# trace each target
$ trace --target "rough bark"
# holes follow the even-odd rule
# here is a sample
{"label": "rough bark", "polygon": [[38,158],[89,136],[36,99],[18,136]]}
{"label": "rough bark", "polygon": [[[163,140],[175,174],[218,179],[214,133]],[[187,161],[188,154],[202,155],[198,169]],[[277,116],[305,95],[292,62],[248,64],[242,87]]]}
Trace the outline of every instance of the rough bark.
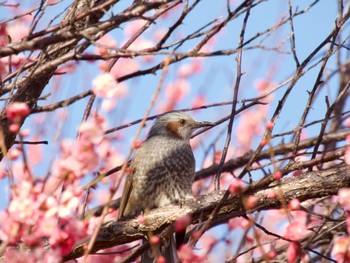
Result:
{"label": "rough bark", "polygon": [[[311,199],[325,197],[337,194],[339,188],[350,187],[350,169],[346,166],[341,166],[327,170],[308,172],[296,177],[287,177],[277,181],[274,181],[262,189],[257,185],[251,185],[239,196],[235,196],[231,195],[227,201],[223,203],[216,217],[212,222],[212,226],[226,222],[230,218],[242,216],[264,210],[281,208],[281,198],[271,199],[268,197],[268,193],[273,190],[279,193],[287,203],[290,199],[297,198],[301,202]],[[146,231],[151,231],[157,233],[173,223],[179,218],[187,214],[192,215],[192,223],[197,223],[199,219],[203,220],[207,220],[224,195],[225,191],[217,191],[200,197],[195,199],[188,200],[180,205],[173,205],[153,210],[147,216],[147,224],[140,224],[137,218],[117,220],[110,221],[101,229],[92,251],[93,252],[110,247],[127,243],[140,239]],[[78,258],[82,256],[86,245],[89,239],[87,238],[79,243],[64,260],[68,260]],[[250,195],[255,195],[259,201],[254,209],[248,210],[245,208],[243,200]]]}

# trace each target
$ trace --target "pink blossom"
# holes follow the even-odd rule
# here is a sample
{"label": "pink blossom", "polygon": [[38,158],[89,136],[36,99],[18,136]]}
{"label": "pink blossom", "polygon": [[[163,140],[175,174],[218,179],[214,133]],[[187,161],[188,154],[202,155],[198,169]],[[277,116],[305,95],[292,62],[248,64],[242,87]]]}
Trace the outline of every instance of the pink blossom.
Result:
{"label": "pink blossom", "polygon": [[40,214],[37,210],[38,208],[35,202],[32,198],[32,196],[28,196],[27,198],[17,198],[13,199],[9,206],[8,212],[12,215],[13,219],[19,222],[27,224],[34,224],[37,220]]}
{"label": "pink blossom", "polygon": [[0,214],[1,225],[0,232],[0,238],[1,240],[9,242],[10,244],[14,244],[18,242],[20,240],[22,232],[23,232],[21,228],[21,224],[12,218],[11,213],[10,215],[8,211],[2,211]]}
{"label": "pink blossom", "polygon": [[272,81],[268,80],[261,79],[254,81],[254,85],[259,92],[263,94],[264,93],[271,91],[276,85],[276,83]]}
{"label": "pink blossom", "polygon": [[222,156],[222,151],[215,151],[213,161],[215,164],[219,164],[221,160]]}
{"label": "pink blossom", "polygon": [[21,151],[19,147],[13,147],[15,148],[11,148],[8,152],[8,155],[7,155],[10,160],[14,160],[18,159],[21,154]]}
{"label": "pink blossom", "polygon": [[349,211],[350,211],[350,188],[343,188],[338,191],[339,203],[340,205]]}
{"label": "pink blossom", "polygon": [[29,115],[30,111],[30,110],[27,104],[20,102],[14,102],[9,105],[6,110],[7,118],[12,121],[14,122],[18,122],[23,118]]}
{"label": "pink blossom", "polygon": [[6,171],[0,168],[0,179],[2,179],[6,178],[7,174]]}
{"label": "pink blossom", "polygon": [[277,252],[275,250],[271,250],[266,254],[268,255],[266,255],[268,260],[272,260],[276,258],[277,256]]}
{"label": "pink blossom", "polygon": [[22,137],[26,137],[29,136],[30,132],[30,130],[26,128],[27,129],[23,129],[20,134]]}
{"label": "pink blossom", "polygon": [[[23,63],[27,62],[31,62],[31,60],[24,56],[20,54],[16,55],[12,55],[10,61],[8,57],[4,57],[0,58],[0,74],[4,75],[5,74],[9,73],[9,65],[15,69],[19,68]],[[1,42],[1,35],[0,37],[0,44]]]}
{"label": "pink blossom", "polygon": [[268,121],[267,123],[266,121],[266,129],[268,130],[272,130],[274,126],[274,123],[272,121]]}
{"label": "pink blossom", "polygon": [[[153,41],[146,39],[142,38],[138,38],[135,42],[133,42],[131,46],[128,48],[135,51],[139,51],[146,50],[155,46],[155,44]],[[148,63],[153,61],[154,57],[155,56],[150,55],[141,56],[143,57],[141,58],[146,62]]]}
{"label": "pink blossom", "polygon": [[230,184],[229,188],[229,192],[232,194],[236,194],[240,193],[244,186],[244,182],[240,179],[236,178],[234,178]]}
{"label": "pink blossom", "polygon": [[37,236],[44,237],[50,237],[50,235],[55,232],[58,226],[57,221],[57,217],[51,216],[49,217],[43,217],[39,219],[33,227],[33,234],[34,232]]}
{"label": "pink blossom", "polygon": [[186,229],[191,223],[192,219],[190,215],[186,215],[184,216],[183,216],[176,220],[175,225],[175,230],[178,232],[180,232]]}
{"label": "pink blossom", "polygon": [[4,256],[5,262],[20,263],[33,263],[37,262],[37,258],[36,258],[34,253],[19,251],[20,250],[13,248],[15,249],[9,249],[6,251]]}
{"label": "pink blossom", "polygon": [[267,198],[274,199],[278,196],[277,195],[276,191],[272,190],[270,190],[267,195],[269,197]]}
{"label": "pink blossom", "polygon": [[229,219],[228,224],[228,226],[229,230],[233,230],[238,227],[240,227],[240,226],[242,219],[243,218],[236,217],[234,218]]}
{"label": "pink blossom", "polygon": [[288,263],[295,263],[299,256],[301,256],[301,249],[299,244],[295,242],[290,242],[287,249],[287,253]]}
{"label": "pink blossom", "polygon": [[95,115],[87,121],[81,124],[78,130],[79,130],[80,134],[80,138],[83,140],[87,140],[92,143],[95,144],[100,144],[104,137],[105,121],[105,119],[99,115]]}
{"label": "pink blossom", "polygon": [[252,225],[253,223],[249,220],[245,219],[242,219],[240,222],[240,227],[245,230],[249,229]]}
{"label": "pink blossom", "polygon": [[13,23],[7,25],[7,31],[8,33],[11,37],[11,41],[14,42],[18,41],[27,36],[29,31],[28,26],[26,26],[24,22],[20,21],[17,21]]}
{"label": "pink blossom", "polygon": [[50,236],[49,239],[49,244],[54,248],[55,248],[59,249],[62,255],[64,255],[68,254],[73,247],[75,243],[81,239],[86,236],[86,228],[84,223],[83,222],[73,218],[71,218],[71,219],[61,223],[61,226],[54,231]]}
{"label": "pink blossom", "polygon": [[195,108],[200,107],[204,105],[205,105],[206,101],[206,99],[204,95],[199,95],[197,96],[196,96],[192,102],[192,107]]}
{"label": "pink blossom", "polygon": [[165,94],[166,96],[170,101],[177,102],[181,101],[183,99],[190,89],[190,84],[187,80],[183,79],[179,79],[172,83],[168,84],[165,89]]}
{"label": "pink blossom", "polygon": [[[140,66],[138,62],[134,59],[122,58],[123,59],[119,59],[117,63],[113,66],[110,72],[115,79],[117,79],[121,77],[136,71],[139,70]],[[106,66],[108,66],[108,63],[101,63],[100,66],[101,70],[106,69]]]}
{"label": "pink blossom", "polygon": [[277,180],[278,180],[282,178],[282,173],[280,171],[276,171],[273,175],[274,179]]}
{"label": "pink blossom", "polygon": [[58,215],[61,218],[69,218],[70,216],[74,216],[74,215],[78,208],[80,204],[80,201],[78,197],[74,195],[70,188],[69,190],[65,190],[62,194],[59,200]]}
{"label": "pink blossom", "polygon": [[[344,262],[349,263],[350,255],[350,238],[347,236],[341,236],[343,237],[339,237],[335,238],[335,241],[331,253],[337,262]],[[346,261],[343,260],[347,259],[346,260]]]}
{"label": "pink blossom", "polygon": [[137,149],[141,147],[142,143],[142,141],[140,140],[138,140],[134,143],[133,148],[136,149]]}
{"label": "pink blossom", "polygon": [[258,201],[257,197],[253,195],[249,196],[246,200],[245,204],[248,209],[252,209],[257,205]]}
{"label": "pink blossom", "polygon": [[267,141],[264,139],[261,140],[259,145],[263,147],[267,144]]}
{"label": "pink blossom", "polygon": [[109,73],[105,73],[98,75],[93,81],[93,91],[95,95],[99,97],[110,98],[114,97],[117,93],[117,86],[118,84],[114,77]]}
{"label": "pink blossom", "polygon": [[238,143],[241,148],[241,152],[245,152],[251,149],[251,145],[255,136],[262,134],[264,130],[261,124],[266,117],[267,111],[267,107],[260,105],[258,105],[254,111],[245,111],[241,117],[239,124],[237,128],[237,139]]}
{"label": "pink blossom", "polygon": [[134,35],[140,28],[146,24],[146,21],[139,19],[137,20],[135,20],[129,23],[128,24],[124,29],[123,32],[125,33],[126,37],[130,37]]}
{"label": "pink blossom", "polygon": [[13,133],[17,133],[18,132],[20,128],[19,124],[15,123],[12,123],[9,127],[10,132]]}
{"label": "pink blossom", "polygon": [[101,109],[106,112],[110,112],[111,111],[115,108],[117,104],[117,100],[112,98],[113,99],[104,99],[102,102]]}
{"label": "pink blossom", "polygon": [[139,215],[138,218],[137,217],[139,223],[141,224],[145,224],[146,223],[146,219],[144,215]]}
{"label": "pink blossom", "polygon": [[[123,254],[124,255],[128,253],[120,253],[115,251],[126,251],[131,246],[121,245],[123,246],[118,246],[117,250],[116,247],[108,248],[109,249],[100,250],[101,254],[94,255],[89,255],[87,258],[87,262],[85,263],[108,263],[117,262],[121,259],[122,259]],[[76,260],[72,260],[67,262],[68,263],[83,263],[85,262],[83,257],[81,257]],[[103,253],[107,253],[109,252],[111,254],[102,254]]]}
{"label": "pink blossom", "polygon": [[192,76],[197,73],[199,73],[202,69],[202,64],[200,61],[196,60],[191,63],[182,64],[178,70],[179,79],[180,78],[187,78]]}
{"label": "pink blossom", "polygon": [[293,210],[297,210],[300,209],[300,202],[297,198],[293,198],[290,202],[288,206],[289,209],[293,211]]}
{"label": "pink blossom", "polygon": [[190,263],[203,262],[205,258],[204,256],[198,256],[198,255],[194,253],[194,248],[192,245],[188,244],[185,244],[181,246],[179,252],[179,257],[182,263]]}
{"label": "pink blossom", "polygon": [[304,238],[308,231],[306,227],[305,223],[298,221],[294,221],[287,226],[285,235],[283,236],[287,239],[294,241],[299,241]]}
{"label": "pink blossom", "polygon": [[[36,165],[40,163],[43,159],[43,151],[44,147],[41,145],[27,145],[28,152],[31,154],[28,154],[28,160],[31,165]],[[32,140],[40,140],[43,138],[37,137],[39,136],[35,136],[30,139]]]}
{"label": "pink blossom", "polygon": [[159,244],[160,240],[159,236],[155,235],[153,235],[150,240],[150,243],[153,245]]}
{"label": "pink blossom", "polygon": [[345,119],[345,126],[348,128],[350,128],[350,118],[346,118],[348,119]]}

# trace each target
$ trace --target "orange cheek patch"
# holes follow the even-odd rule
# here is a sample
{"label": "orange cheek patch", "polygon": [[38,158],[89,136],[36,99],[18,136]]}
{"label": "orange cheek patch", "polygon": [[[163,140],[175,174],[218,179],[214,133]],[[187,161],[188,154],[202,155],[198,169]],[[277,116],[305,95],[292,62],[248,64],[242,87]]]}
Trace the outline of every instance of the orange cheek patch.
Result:
{"label": "orange cheek patch", "polygon": [[176,136],[181,138],[181,137],[178,132],[180,126],[179,122],[178,122],[174,121],[176,122],[171,122],[167,123],[166,128],[167,130]]}

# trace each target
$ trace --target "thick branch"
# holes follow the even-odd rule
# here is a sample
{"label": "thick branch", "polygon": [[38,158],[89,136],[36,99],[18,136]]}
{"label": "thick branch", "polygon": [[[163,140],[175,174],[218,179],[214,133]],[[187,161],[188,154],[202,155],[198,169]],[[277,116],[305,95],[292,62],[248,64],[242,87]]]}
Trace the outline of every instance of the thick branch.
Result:
{"label": "thick branch", "polygon": [[[281,207],[281,201],[278,199],[272,199],[268,197],[268,193],[272,190],[277,191],[282,194],[287,202],[293,198],[297,198],[302,202],[310,199],[324,197],[337,194],[339,188],[350,187],[350,169],[346,166],[315,172],[309,172],[297,177],[290,177],[270,183],[267,187],[262,190],[250,188],[248,193],[256,195],[258,203],[254,209],[247,211],[244,206],[242,200],[246,196],[232,196],[224,203],[212,224],[212,226],[222,223],[233,217],[243,216],[247,214],[262,210],[277,209]],[[101,230],[98,236],[92,251],[95,252],[102,249],[131,242],[141,238],[145,232],[152,231],[159,233],[161,230],[175,222],[177,219],[186,214],[191,214],[193,223],[197,223],[199,219],[206,220],[223,196],[226,191],[217,191],[198,198],[185,201],[181,206],[177,205],[173,205],[153,210],[147,216],[147,225],[140,224],[137,218],[126,220],[114,220],[107,223]],[[63,259],[67,260],[74,259],[82,256],[84,252],[84,248],[90,239],[84,239]]]}

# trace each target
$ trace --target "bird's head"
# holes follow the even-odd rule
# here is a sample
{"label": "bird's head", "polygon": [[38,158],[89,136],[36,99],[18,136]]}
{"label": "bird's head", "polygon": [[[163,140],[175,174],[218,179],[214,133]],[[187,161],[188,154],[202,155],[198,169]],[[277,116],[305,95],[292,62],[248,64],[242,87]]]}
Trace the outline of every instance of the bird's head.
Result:
{"label": "bird's head", "polygon": [[151,128],[149,133],[148,138],[153,136],[160,135],[168,135],[176,137],[185,140],[189,140],[192,134],[196,129],[207,126],[213,126],[213,124],[209,122],[203,122],[197,121],[187,114],[183,112],[170,112],[172,113],[167,113],[158,118],[154,124]]}

